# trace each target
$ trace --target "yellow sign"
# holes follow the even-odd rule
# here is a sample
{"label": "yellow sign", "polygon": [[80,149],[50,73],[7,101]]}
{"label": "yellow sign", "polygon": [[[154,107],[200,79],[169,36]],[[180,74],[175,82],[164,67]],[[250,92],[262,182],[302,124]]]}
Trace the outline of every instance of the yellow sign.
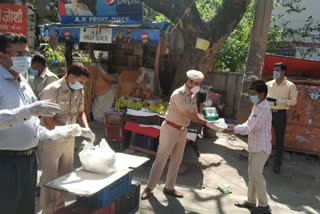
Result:
{"label": "yellow sign", "polygon": [[200,49],[206,51],[207,51],[208,48],[210,44],[208,40],[204,40],[204,39],[197,38],[196,47],[194,48]]}

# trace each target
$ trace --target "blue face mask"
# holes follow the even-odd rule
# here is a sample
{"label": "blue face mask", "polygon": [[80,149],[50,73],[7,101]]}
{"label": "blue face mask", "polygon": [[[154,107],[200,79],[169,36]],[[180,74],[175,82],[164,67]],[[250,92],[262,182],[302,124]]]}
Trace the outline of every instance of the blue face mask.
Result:
{"label": "blue face mask", "polygon": [[273,74],[273,78],[276,79],[280,77],[280,72],[276,71],[274,71]]}
{"label": "blue face mask", "polygon": [[28,70],[28,74],[32,76],[38,76],[39,73],[38,70],[33,69],[31,65],[30,68]]}
{"label": "blue face mask", "polygon": [[252,95],[251,94],[250,99],[253,104],[256,104],[260,101],[257,95]]}
{"label": "blue face mask", "polygon": [[76,81],[73,85],[70,81],[69,84],[70,88],[74,90],[79,90],[83,88],[83,85],[78,81]]}

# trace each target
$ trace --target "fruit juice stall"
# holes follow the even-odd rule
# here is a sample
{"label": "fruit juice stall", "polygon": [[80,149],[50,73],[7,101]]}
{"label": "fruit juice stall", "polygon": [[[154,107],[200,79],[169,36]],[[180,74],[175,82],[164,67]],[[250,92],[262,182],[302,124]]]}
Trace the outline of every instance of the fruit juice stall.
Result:
{"label": "fruit juice stall", "polygon": [[[85,111],[89,118],[103,122],[105,133],[105,138],[114,151],[123,151],[130,142],[131,148],[140,148],[146,152],[154,151],[157,144],[156,140],[160,132],[158,127],[163,119],[168,103],[160,98],[161,90],[159,79],[159,69],[164,69],[169,63],[164,32],[167,26],[166,22],[154,23],[143,22],[143,5],[141,0],[128,4],[115,1],[83,1],[70,5],[70,1],[59,1],[60,23],[52,23],[40,27],[41,42],[47,43],[43,51],[53,57],[53,61],[59,61],[59,56],[56,52],[63,52],[67,69],[73,62],[81,62],[87,67],[90,74],[89,80],[84,89],[85,95]],[[93,173],[82,168],[49,182],[45,186],[61,191],[64,191],[77,196],[77,202],[57,211],[56,214],[71,213],[128,213],[139,206],[140,185],[132,180],[132,171],[146,162],[148,158],[116,152],[114,164],[120,169],[112,173],[108,174]],[[63,44],[62,48],[59,44]]]}

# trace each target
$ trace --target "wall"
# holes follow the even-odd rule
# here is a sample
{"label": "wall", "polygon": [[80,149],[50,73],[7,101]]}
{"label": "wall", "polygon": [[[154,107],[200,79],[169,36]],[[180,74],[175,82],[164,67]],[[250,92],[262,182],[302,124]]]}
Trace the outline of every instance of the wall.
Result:
{"label": "wall", "polygon": [[238,107],[240,99],[240,95],[242,86],[243,73],[223,72],[211,72],[206,75],[205,79],[204,84],[212,86],[215,91],[223,91],[224,93],[223,98],[222,98],[225,105],[223,109],[223,117],[228,118],[236,119]]}

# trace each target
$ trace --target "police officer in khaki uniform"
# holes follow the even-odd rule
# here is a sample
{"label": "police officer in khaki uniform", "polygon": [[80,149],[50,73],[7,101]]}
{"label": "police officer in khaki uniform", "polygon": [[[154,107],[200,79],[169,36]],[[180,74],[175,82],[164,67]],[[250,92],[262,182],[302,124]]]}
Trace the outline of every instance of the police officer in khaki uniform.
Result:
{"label": "police officer in khaki uniform", "polygon": [[[74,124],[78,121],[81,127],[87,128],[91,141],[94,141],[94,135],[89,128],[86,116],[84,112],[84,96],[83,87],[87,81],[89,76],[88,70],[80,63],[76,63],[71,66],[67,72],[67,76],[47,86],[40,95],[40,100],[51,100],[51,102],[59,104],[62,110],[52,118],[44,117],[42,122],[45,127],[52,130],[55,126],[62,126],[68,124]],[[42,175],[40,179],[40,186],[51,180],[68,173],[72,170],[74,151],[74,145],[75,141],[74,137],[70,137],[54,141],[49,143],[41,142],[39,146],[39,157],[42,170]],[[46,188],[47,187],[42,186],[40,196],[40,204],[43,214],[52,214],[59,208],[64,207],[65,197],[64,193]]]}
{"label": "police officer in khaki uniform", "polygon": [[191,120],[198,123],[206,125],[210,128],[215,128],[214,121],[207,121],[199,114],[197,108],[196,95],[200,90],[200,86],[205,77],[202,72],[194,70],[189,70],[187,73],[187,81],[183,86],[175,90],[171,96],[168,110],[165,116],[165,120],[162,124],[160,131],[160,139],[156,159],[152,167],[147,187],[143,192],[140,199],[147,199],[157,184],[160,178],[169,156],[170,156],[170,163],[166,180],[165,186],[163,190],[164,193],[169,194],[173,196],[182,198],[184,196],[175,190],[174,188],[180,164],[182,160],[186,142],[187,127],[188,127]]}
{"label": "police officer in khaki uniform", "polygon": [[46,86],[59,79],[58,78],[54,73],[53,73],[49,70],[46,64],[46,59],[41,55],[35,55],[32,59],[31,63],[31,67],[29,69],[29,74],[33,76],[34,76],[33,85],[32,83],[32,88],[36,96],[39,98],[39,95]]}

